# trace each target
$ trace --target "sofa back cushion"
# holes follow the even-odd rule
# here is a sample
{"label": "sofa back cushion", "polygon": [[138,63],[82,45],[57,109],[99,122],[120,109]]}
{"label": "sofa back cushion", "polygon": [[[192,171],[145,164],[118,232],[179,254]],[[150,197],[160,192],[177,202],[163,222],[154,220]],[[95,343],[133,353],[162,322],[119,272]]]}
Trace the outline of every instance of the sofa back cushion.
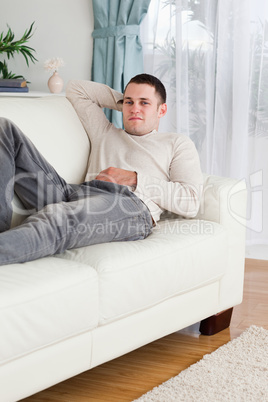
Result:
{"label": "sofa back cushion", "polygon": [[90,148],[89,140],[75,111],[69,101],[63,96],[48,96],[40,98],[20,97],[0,97],[0,117],[6,117],[13,121],[30,139],[61,176],[69,183],[78,183],[83,181],[85,176],[88,160]]}
{"label": "sofa back cushion", "polygon": [[[69,101],[63,96],[48,96],[39,98],[21,97],[0,97],[0,117],[5,117],[13,121],[31,140],[39,150],[65,180],[70,183],[79,183],[84,181],[90,150],[90,143],[82,125],[75,111]],[[23,206],[15,194],[13,202],[13,208],[12,227],[20,224],[26,217]]]}

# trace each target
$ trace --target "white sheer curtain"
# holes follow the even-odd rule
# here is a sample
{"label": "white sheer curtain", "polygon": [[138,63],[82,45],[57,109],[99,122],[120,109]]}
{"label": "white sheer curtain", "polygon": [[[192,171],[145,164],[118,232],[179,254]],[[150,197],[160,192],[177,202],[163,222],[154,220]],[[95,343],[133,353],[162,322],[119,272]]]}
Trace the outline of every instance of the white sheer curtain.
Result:
{"label": "white sheer curtain", "polygon": [[247,244],[268,244],[268,21],[268,2],[263,0],[152,0],[142,27],[142,35],[145,71],[159,77],[165,84],[168,94],[168,112],[161,124],[160,130],[175,131],[188,135],[195,143],[199,153],[203,172],[246,180],[248,191]]}

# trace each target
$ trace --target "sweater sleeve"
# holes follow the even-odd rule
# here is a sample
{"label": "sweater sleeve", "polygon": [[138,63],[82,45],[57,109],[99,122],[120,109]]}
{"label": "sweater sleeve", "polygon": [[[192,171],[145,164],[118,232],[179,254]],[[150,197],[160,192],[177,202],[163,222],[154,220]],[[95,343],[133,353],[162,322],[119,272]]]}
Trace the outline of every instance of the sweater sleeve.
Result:
{"label": "sweater sleeve", "polygon": [[66,97],[71,102],[77,113],[89,137],[98,135],[108,130],[111,124],[103,112],[103,108],[107,108],[122,111],[123,95],[104,84],[97,83],[92,81],[80,80],[70,80],[66,89]]}
{"label": "sweater sleeve", "polygon": [[137,186],[134,192],[138,196],[148,205],[151,201],[160,208],[160,212],[151,206],[152,213],[158,221],[161,211],[166,210],[184,217],[190,218],[195,216],[199,209],[203,186],[203,176],[201,171],[198,153],[193,142],[188,137],[184,137],[183,141],[177,144],[169,169],[169,181],[147,175],[142,172],[138,172],[138,181]]}

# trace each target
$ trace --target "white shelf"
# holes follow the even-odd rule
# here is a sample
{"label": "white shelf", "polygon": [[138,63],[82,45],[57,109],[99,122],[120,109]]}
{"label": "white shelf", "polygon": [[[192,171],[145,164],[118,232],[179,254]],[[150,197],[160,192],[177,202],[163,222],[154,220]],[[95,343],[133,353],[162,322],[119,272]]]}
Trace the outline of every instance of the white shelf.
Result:
{"label": "white shelf", "polygon": [[48,92],[32,91],[28,91],[30,92],[0,92],[0,97],[30,97],[30,98],[50,96],[65,96],[65,92],[59,93],[60,94],[55,94]]}

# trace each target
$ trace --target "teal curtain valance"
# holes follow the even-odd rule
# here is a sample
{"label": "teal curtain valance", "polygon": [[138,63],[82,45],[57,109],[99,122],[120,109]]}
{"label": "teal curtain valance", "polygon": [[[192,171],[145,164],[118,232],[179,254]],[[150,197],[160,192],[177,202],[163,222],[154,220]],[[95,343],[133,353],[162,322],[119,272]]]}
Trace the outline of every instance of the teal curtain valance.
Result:
{"label": "teal curtain valance", "polygon": [[139,36],[140,30],[140,26],[138,25],[119,25],[121,26],[108,27],[96,29],[93,31],[92,36],[94,38],[101,38],[114,37],[131,36],[129,35]]}
{"label": "teal curtain valance", "polygon": [[[143,72],[143,56],[142,47],[140,39],[140,24],[148,10],[150,0],[93,0],[94,22],[94,29],[92,36],[94,41],[93,50],[92,73],[92,80],[98,82],[103,83],[113,88],[118,91],[123,92],[126,85],[133,76]],[[106,117],[118,127],[122,127],[122,114],[113,110],[105,110]]]}

